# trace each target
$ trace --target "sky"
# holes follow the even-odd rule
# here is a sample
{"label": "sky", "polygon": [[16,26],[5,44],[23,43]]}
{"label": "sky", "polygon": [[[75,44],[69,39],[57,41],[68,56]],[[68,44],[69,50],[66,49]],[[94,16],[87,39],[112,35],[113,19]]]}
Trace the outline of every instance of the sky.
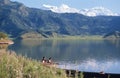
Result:
{"label": "sky", "polygon": [[104,7],[110,9],[112,12],[120,14],[120,0],[12,0],[10,1],[15,1],[20,2],[29,7],[37,8],[41,9],[45,9],[43,5],[47,5],[56,6],[58,7],[62,5],[63,4],[64,4],[70,7],[75,8],[80,10],[81,9],[90,9],[94,7]]}

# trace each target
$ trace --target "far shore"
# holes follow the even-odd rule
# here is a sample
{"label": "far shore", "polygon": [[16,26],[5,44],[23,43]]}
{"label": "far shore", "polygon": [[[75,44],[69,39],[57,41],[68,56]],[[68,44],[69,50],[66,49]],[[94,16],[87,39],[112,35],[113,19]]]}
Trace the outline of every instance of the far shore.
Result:
{"label": "far shore", "polygon": [[38,37],[30,38],[22,38],[22,40],[119,40],[120,38],[103,38],[103,36],[67,36],[63,37],[56,37],[42,38],[36,38]]}
{"label": "far shore", "polygon": [[64,36],[62,37],[51,37],[45,38],[33,37],[35,38],[31,37],[27,38],[26,36],[26,38],[22,38],[22,40],[77,40],[75,39],[84,40],[101,40],[105,39],[101,36]]}

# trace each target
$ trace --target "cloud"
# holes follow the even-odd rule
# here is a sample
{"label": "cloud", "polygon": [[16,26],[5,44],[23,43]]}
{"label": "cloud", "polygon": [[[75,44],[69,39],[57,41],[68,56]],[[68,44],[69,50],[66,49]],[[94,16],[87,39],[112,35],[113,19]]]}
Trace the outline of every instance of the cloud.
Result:
{"label": "cloud", "polygon": [[43,4],[44,7],[54,12],[61,13],[79,13],[79,10],[75,8],[72,8],[65,4],[63,4],[60,6],[59,7],[50,5]]}

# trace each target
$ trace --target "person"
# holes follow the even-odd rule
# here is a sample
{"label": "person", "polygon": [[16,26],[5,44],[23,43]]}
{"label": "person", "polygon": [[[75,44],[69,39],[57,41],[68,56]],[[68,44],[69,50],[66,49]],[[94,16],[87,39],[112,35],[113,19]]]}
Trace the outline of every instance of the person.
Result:
{"label": "person", "polygon": [[45,57],[42,58],[42,63],[45,63],[46,61]]}
{"label": "person", "polygon": [[52,64],[52,58],[51,57],[48,59],[48,63]]}
{"label": "person", "polygon": [[105,74],[104,71],[101,71],[100,74]]}

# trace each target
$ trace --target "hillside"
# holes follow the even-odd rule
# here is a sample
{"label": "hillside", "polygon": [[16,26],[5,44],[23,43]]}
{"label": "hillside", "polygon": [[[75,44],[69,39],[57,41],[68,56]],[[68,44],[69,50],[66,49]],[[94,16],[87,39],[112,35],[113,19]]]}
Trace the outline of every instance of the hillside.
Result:
{"label": "hillside", "polygon": [[39,38],[42,37],[46,37],[46,38],[50,37],[54,37],[54,33],[55,34],[56,34],[55,36],[59,36],[68,35],[73,36],[80,35],[85,36],[98,35],[103,36],[109,33],[117,31],[120,31],[120,16],[102,16],[90,17],[75,13],[55,13],[48,10],[44,10],[32,8],[27,7],[24,5],[20,3],[16,2],[12,2],[8,0],[0,0],[0,31],[5,32],[10,35],[10,36],[14,38],[21,37],[21,35],[26,34],[24,33],[29,33],[34,32],[40,34]]}

